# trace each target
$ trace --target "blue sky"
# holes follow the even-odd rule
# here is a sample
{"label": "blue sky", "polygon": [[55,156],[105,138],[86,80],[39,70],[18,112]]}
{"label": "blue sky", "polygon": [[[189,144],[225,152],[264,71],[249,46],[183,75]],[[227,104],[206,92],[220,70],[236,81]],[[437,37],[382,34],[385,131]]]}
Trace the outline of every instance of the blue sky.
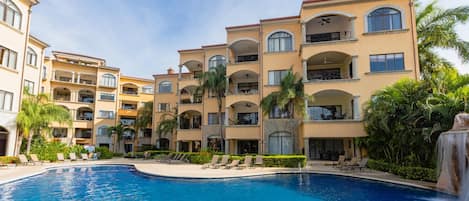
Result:
{"label": "blue sky", "polygon": [[[31,33],[51,45],[50,50],[66,51],[104,58],[109,66],[119,67],[125,75],[138,76],[150,78],[152,74],[164,73],[168,67],[175,67],[178,63],[178,49],[196,48],[206,44],[224,43],[226,39],[225,26],[238,25],[256,23],[261,19],[294,15],[298,14],[302,0],[179,0],[175,1],[161,0],[45,0],[33,9]],[[462,65],[454,52],[441,50],[441,54],[457,64],[461,72],[469,73],[469,64]],[[457,28],[465,40],[469,40],[469,32],[464,30],[469,30],[469,24]],[[463,4],[463,0],[445,0],[444,7],[452,7]]]}

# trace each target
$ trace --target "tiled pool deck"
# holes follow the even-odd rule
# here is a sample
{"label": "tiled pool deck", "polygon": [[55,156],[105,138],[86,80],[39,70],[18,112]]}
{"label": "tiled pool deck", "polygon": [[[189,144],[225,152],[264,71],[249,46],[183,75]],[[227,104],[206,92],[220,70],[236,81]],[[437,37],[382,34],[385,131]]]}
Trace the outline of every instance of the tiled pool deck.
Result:
{"label": "tiled pool deck", "polygon": [[[115,164],[130,165],[134,165],[137,170],[143,173],[151,175],[178,178],[197,178],[201,179],[230,178],[267,175],[268,174],[297,172],[301,171],[297,168],[249,168],[241,170],[235,169],[202,169],[201,165],[187,164],[173,164],[159,163],[154,160],[128,159],[121,158],[116,159],[93,161],[84,161],[53,163],[44,163],[43,165],[29,166],[5,167],[0,167],[0,184],[35,175],[40,174],[51,168],[65,167],[70,166],[93,165],[110,165]],[[367,169],[362,171],[345,171],[334,168],[325,162],[319,161],[309,161],[307,167],[300,170],[303,172],[330,174],[355,177],[383,181],[400,184],[408,185],[416,187],[435,189],[435,183],[410,180],[403,179],[391,174]]]}

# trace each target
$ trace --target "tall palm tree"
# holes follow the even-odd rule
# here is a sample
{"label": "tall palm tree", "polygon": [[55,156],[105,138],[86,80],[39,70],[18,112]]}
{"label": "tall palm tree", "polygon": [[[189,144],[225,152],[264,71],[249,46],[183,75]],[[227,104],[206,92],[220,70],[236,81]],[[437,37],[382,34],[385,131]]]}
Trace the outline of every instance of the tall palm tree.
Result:
{"label": "tall palm tree", "polygon": [[469,42],[462,40],[454,28],[459,24],[466,23],[469,19],[469,6],[463,6],[450,9],[445,9],[441,8],[436,5],[437,1],[436,0],[422,8],[420,4],[417,4],[418,11],[416,18],[416,22],[418,38],[418,43],[419,59],[424,78],[429,78],[429,77],[436,67],[450,67],[453,65],[444,58],[440,57],[435,51],[436,48],[451,49],[456,50],[463,62],[469,62]]}
{"label": "tall palm tree", "polygon": [[222,102],[225,95],[227,81],[226,72],[226,65],[219,65],[202,74],[199,80],[201,84],[202,94],[208,92],[212,94],[217,100],[217,104],[218,112],[217,112],[220,128],[219,133],[220,131],[221,145],[221,149],[224,150],[224,139],[222,113],[222,106],[223,108]]}
{"label": "tall palm tree", "polygon": [[174,133],[176,130],[178,125],[177,118],[177,110],[175,114],[169,113],[165,113],[161,116],[161,120],[158,125],[157,128],[156,132],[158,133],[158,139],[157,148],[160,149],[161,147],[161,142],[162,134],[165,133],[169,133],[174,134]]}
{"label": "tall palm tree", "polygon": [[306,107],[305,100],[310,101],[312,100],[312,97],[304,93],[304,86],[301,78],[297,74],[293,74],[292,69],[290,69],[287,74],[282,80],[280,86],[280,91],[273,92],[267,96],[262,99],[260,104],[263,110],[264,115],[268,115],[274,108],[278,107],[280,110],[288,112],[289,118],[294,118],[295,113],[300,116],[306,116],[305,107]]}
{"label": "tall palm tree", "polygon": [[45,94],[37,94],[39,95],[30,94],[28,90],[24,90],[24,97],[22,101],[21,109],[17,116],[17,124],[21,131],[24,137],[28,137],[26,154],[29,154],[30,152],[33,135],[39,134],[42,129],[47,129],[52,122],[65,123],[71,124],[72,120],[70,113],[64,108],[58,105],[53,104],[50,100],[49,96]]}
{"label": "tall palm tree", "polygon": [[[120,149],[120,143],[124,137],[124,135],[127,131],[131,131],[134,130],[130,127],[124,125],[120,123],[118,125],[109,127],[107,131],[109,136],[115,135],[116,136],[116,140],[117,148],[114,148],[114,152],[118,152]],[[133,137],[135,137],[134,135]]]}
{"label": "tall palm tree", "polygon": [[[135,129],[137,132],[137,136],[134,137],[134,147],[136,148],[138,145],[138,132],[139,130],[147,128],[149,125],[150,127],[152,122],[153,106],[153,102],[151,101],[144,103],[143,107],[139,108],[137,112],[137,115],[135,125]],[[135,153],[135,148],[134,151]]]}

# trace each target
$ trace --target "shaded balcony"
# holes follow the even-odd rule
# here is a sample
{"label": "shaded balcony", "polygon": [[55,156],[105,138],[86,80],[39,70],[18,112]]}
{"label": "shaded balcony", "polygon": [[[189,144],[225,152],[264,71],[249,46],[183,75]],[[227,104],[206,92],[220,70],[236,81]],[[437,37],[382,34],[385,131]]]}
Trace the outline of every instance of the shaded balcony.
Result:
{"label": "shaded balcony", "polygon": [[184,87],[180,92],[181,100],[180,104],[201,104],[202,102],[202,90],[197,86],[192,85],[190,86]]}
{"label": "shaded balcony", "polygon": [[66,138],[68,134],[68,129],[66,128],[53,128],[52,131],[52,136],[55,138]]}
{"label": "shaded balcony", "polygon": [[243,40],[240,40],[235,42],[229,46],[230,60],[229,58],[230,63],[236,63],[253,62],[257,62],[258,60],[259,49],[257,41],[246,39]]}
{"label": "shaded balcony", "polygon": [[74,81],[74,73],[72,72],[66,71],[56,70],[54,71],[53,72],[53,80],[58,81],[64,82],[68,82],[73,83]]}
{"label": "shaded balcony", "polygon": [[76,128],[75,131],[75,138],[83,138],[88,139],[92,138],[92,129],[85,128],[87,129],[80,128]]}
{"label": "shaded balcony", "polygon": [[238,125],[243,126],[254,125],[258,125],[259,106],[253,103],[245,101],[241,101],[233,104],[224,112],[228,114],[229,125]]}
{"label": "shaded balcony", "polygon": [[96,85],[97,81],[97,77],[94,75],[89,74],[85,74],[77,73],[79,74],[75,75],[76,78],[75,83],[81,84],[92,85]]}
{"label": "shaded balcony", "polygon": [[304,39],[306,44],[310,44],[322,42],[335,41],[348,40],[355,39],[354,26],[354,19],[355,18],[337,14],[326,14],[314,18],[310,20],[304,25],[305,33]]}
{"label": "shaded balcony", "polygon": [[325,90],[314,94],[314,100],[308,103],[307,110],[309,120],[317,121],[358,120],[360,119],[359,103],[359,99],[351,94],[343,91],[335,90]]}
{"label": "shaded balcony", "polygon": [[120,123],[125,126],[134,126],[136,121],[136,119],[135,118],[127,117],[121,117],[120,119]]}
{"label": "shaded balcony", "polygon": [[53,99],[56,101],[71,101],[71,93],[70,89],[66,88],[55,88],[53,91]]}
{"label": "shaded balcony", "polygon": [[356,58],[346,54],[339,52],[325,52],[313,56],[309,58],[304,66],[304,70],[307,75],[307,81],[317,81],[336,80],[357,79],[357,73]]}
{"label": "shaded balcony", "polygon": [[228,94],[231,95],[245,95],[258,94],[259,92],[259,82],[258,78],[259,78],[258,74],[255,73],[251,71],[240,71],[233,74],[229,77],[229,83]]}
{"label": "shaded balcony", "polygon": [[179,124],[179,128],[182,129],[200,129],[201,127],[202,121],[202,117],[200,112],[191,110],[190,111],[186,111],[180,114],[180,116],[179,120],[180,120]]}
{"label": "shaded balcony", "polygon": [[122,86],[122,94],[133,95],[138,95],[138,91],[139,87],[137,85],[128,83],[123,85]]}
{"label": "shaded balcony", "polygon": [[92,109],[87,107],[81,107],[75,112],[77,112],[76,116],[76,120],[91,121],[93,120],[94,115]]}
{"label": "shaded balcony", "polygon": [[78,102],[89,103],[94,103],[95,99],[94,95],[95,93],[93,91],[89,90],[80,90],[78,93]]}

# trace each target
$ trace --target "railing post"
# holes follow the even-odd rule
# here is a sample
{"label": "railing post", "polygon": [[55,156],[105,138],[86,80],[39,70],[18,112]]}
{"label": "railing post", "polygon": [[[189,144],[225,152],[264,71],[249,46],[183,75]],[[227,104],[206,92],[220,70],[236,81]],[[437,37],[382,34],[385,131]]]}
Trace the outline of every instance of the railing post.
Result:
{"label": "railing post", "polygon": [[352,79],[358,79],[358,71],[357,73],[358,69],[357,62],[358,56],[352,56]]}
{"label": "railing post", "polygon": [[353,99],[353,119],[356,120],[360,120],[361,116],[360,113],[360,107],[359,96],[354,96]]}

